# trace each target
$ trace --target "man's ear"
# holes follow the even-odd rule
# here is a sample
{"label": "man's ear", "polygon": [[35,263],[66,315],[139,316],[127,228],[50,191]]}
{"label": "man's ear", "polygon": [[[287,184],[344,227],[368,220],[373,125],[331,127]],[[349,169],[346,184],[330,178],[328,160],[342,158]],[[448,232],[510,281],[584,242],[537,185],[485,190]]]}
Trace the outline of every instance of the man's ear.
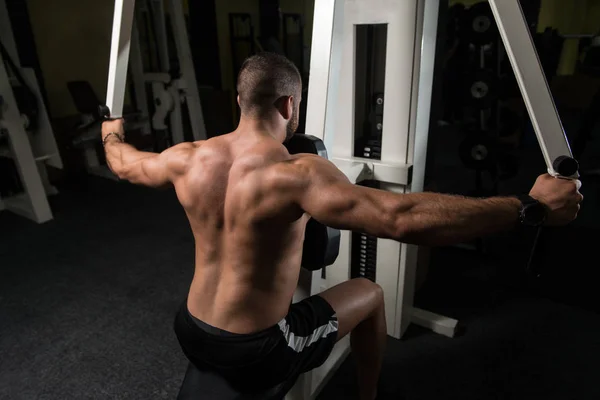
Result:
{"label": "man's ear", "polygon": [[240,104],[240,97],[238,93],[237,98],[238,107]]}
{"label": "man's ear", "polygon": [[281,96],[276,100],[275,105],[278,111],[284,119],[288,120],[291,119],[293,114],[294,100],[293,96]]}
{"label": "man's ear", "polygon": [[286,114],[284,117],[288,120],[292,118],[294,111],[294,97],[292,96],[290,96],[286,98],[285,104]]}

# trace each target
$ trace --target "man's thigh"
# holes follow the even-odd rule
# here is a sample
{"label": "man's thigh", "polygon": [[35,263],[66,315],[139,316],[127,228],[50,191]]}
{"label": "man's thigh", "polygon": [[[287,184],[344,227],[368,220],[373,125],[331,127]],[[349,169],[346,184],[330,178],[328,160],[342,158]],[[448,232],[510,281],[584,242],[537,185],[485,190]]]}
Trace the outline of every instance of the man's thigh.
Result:
{"label": "man's thigh", "polygon": [[356,278],[339,284],[318,294],[321,297],[326,300],[335,312],[338,322],[338,327],[337,340],[341,339],[348,334],[359,324],[370,317],[379,307],[383,307],[383,290],[379,285],[365,278]]}

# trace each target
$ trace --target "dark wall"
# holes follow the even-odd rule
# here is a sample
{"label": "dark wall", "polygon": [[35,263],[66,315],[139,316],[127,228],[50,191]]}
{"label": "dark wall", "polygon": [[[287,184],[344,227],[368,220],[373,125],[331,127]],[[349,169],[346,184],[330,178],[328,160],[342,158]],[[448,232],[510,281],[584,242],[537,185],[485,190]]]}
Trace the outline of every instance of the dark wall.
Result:
{"label": "dark wall", "polygon": [[22,67],[31,68],[35,71],[36,76],[44,102],[48,103],[43,75],[40,66],[36,43],[34,38],[29,15],[29,11],[25,0],[5,0],[6,6],[12,26],[13,35],[17,48],[19,60],[12,60],[18,62]]}
{"label": "dark wall", "polygon": [[191,50],[194,61],[198,84],[204,86],[210,86],[216,89],[221,89],[221,69],[219,53],[217,24],[215,0],[189,1],[190,37]]}

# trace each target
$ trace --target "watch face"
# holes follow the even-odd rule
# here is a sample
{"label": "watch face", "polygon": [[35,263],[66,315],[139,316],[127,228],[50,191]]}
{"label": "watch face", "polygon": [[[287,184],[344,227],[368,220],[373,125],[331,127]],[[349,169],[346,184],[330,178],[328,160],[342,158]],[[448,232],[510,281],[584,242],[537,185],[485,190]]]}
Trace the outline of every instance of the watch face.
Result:
{"label": "watch face", "polygon": [[533,203],[535,204],[530,204],[526,205],[523,211],[523,219],[526,224],[536,226],[540,225],[544,222],[546,217],[546,213],[543,205],[538,203]]}

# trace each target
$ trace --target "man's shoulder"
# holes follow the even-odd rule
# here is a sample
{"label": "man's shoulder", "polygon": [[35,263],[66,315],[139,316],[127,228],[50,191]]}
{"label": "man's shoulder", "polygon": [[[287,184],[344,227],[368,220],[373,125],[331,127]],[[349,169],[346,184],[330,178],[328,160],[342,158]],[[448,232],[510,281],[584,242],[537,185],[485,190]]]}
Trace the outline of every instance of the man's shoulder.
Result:
{"label": "man's shoulder", "polygon": [[300,176],[308,172],[326,160],[318,155],[307,153],[301,153],[299,154],[288,154],[285,158],[272,163],[271,165],[267,167],[273,174],[286,174]]}
{"label": "man's shoulder", "polygon": [[326,159],[318,155],[310,153],[301,153],[297,154],[291,154],[289,159],[287,163],[294,166],[303,167],[311,167],[320,165],[327,162]]}
{"label": "man's shoulder", "polygon": [[260,183],[259,187],[268,192],[286,192],[290,194],[306,187],[311,181],[315,177],[323,170],[322,163],[328,161],[318,155],[310,154],[294,154],[286,157],[286,159],[274,162],[258,171],[256,175]]}

